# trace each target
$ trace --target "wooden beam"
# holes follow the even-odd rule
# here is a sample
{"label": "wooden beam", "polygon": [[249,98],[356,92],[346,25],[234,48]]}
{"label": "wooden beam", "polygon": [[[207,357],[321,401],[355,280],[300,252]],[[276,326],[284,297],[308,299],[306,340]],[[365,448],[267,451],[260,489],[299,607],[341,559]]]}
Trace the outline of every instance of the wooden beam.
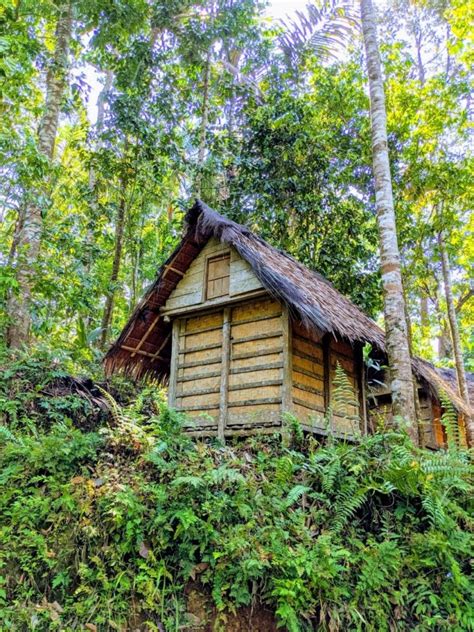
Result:
{"label": "wooden beam", "polygon": [[167,271],[171,271],[181,276],[184,276],[185,274],[186,273],[182,271],[177,269],[170,265],[169,265],[165,267],[164,275]]}
{"label": "wooden beam", "polygon": [[323,361],[324,397],[324,407],[326,411],[329,407],[330,403],[330,339],[327,333],[323,338]]}
{"label": "wooden beam", "polygon": [[179,332],[182,321],[178,319],[174,319],[172,326],[172,346],[170,368],[170,375],[168,391],[168,402],[170,407],[175,407],[176,405],[177,372],[179,359]]}
{"label": "wooden beam", "polygon": [[225,439],[225,429],[227,417],[228,397],[228,387],[230,360],[231,344],[231,307],[225,307],[223,315],[222,346],[222,358],[221,373],[220,396],[218,426],[218,437],[223,443]]}
{"label": "wooden beam", "polygon": [[[283,383],[282,379],[278,379],[274,380],[264,380],[235,385],[228,387],[228,391],[237,391],[253,389],[251,390],[272,386],[281,386]],[[245,402],[241,405],[245,405]]]}
{"label": "wooden beam", "polygon": [[247,318],[240,320],[232,322],[235,326],[264,321],[267,320],[277,319],[281,314],[281,312],[275,312],[277,313],[266,314],[259,316],[254,316],[250,318]]}
{"label": "wooden beam", "polygon": [[233,338],[232,340],[233,344],[263,340],[274,338],[280,338],[283,334],[280,332],[266,332],[268,333],[257,334],[253,334],[253,335],[241,338]]}
{"label": "wooden beam", "polygon": [[282,322],[283,346],[283,372],[282,395],[282,402],[281,407],[282,413],[288,412],[292,412],[293,407],[292,394],[292,327],[288,308],[286,304],[283,304],[281,320]]}
{"label": "wooden beam", "polygon": [[272,363],[264,364],[234,368],[230,370],[230,374],[234,375],[243,373],[254,372],[265,370],[274,369],[280,369],[284,367],[284,363],[280,361]]}
{"label": "wooden beam", "polygon": [[223,307],[246,301],[250,301],[256,298],[266,296],[270,298],[268,291],[259,289],[248,292],[231,297],[221,297],[202,303],[198,303],[184,307],[167,309],[162,307],[159,314],[173,316],[180,316],[192,312],[193,314],[197,313],[214,312],[216,307]]}
{"label": "wooden beam", "polygon": [[[293,353],[294,356],[304,360],[307,360],[316,364],[322,365],[323,367],[324,363],[319,357],[318,357],[308,354],[294,348]],[[323,353],[324,355],[324,350]]]}
{"label": "wooden beam", "polygon": [[[283,350],[279,345],[278,347],[267,348],[259,353],[259,357],[263,357],[268,355],[281,354]],[[239,360],[253,358],[256,356],[255,351],[251,351],[249,352],[244,352],[236,354],[233,354],[233,360]]]}
{"label": "wooden beam", "polygon": [[298,373],[296,374],[304,375],[313,379],[317,381],[323,381],[323,374],[322,372],[318,374],[313,371],[311,371],[307,370],[295,365],[293,365],[293,374]]}
{"label": "wooden beam", "polygon": [[187,406],[182,408],[176,408],[177,411],[185,413],[189,411],[195,411],[214,410],[218,410],[219,406],[219,404],[215,403],[217,404],[203,404],[191,406]]}
{"label": "wooden beam", "polygon": [[267,404],[281,404],[281,397],[274,397],[272,398],[251,399],[243,401],[228,402],[228,408],[233,407]]}
{"label": "wooden beam", "polygon": [[193,368],[197,367],[206,366],[214,364],[221,364],[221,356],[216,356],[214,357],[208,358],[200,360],[188,362],[183,363],[178,365],[179,370],[180,369]]}
{"label": "wooden beam", "polygon": [[299,399],[301,398],[294,397],[293,400],[294,403],[307,409],[313,412],[317,412],[322,414],[324,416],[325,412],[324,408],[314,404],[310,404],[305,400]]}
{"label": "wooden beam", "polygon": [[198,334],[204,333],[208,333],[212,331],[221,330],[222,326],[222,322],[217,325],[211,326],[205,328],[189,331],[185,331],[183,334],[184,337],[191,336]]}
{"label": "wooden beam", "polygon": [[131,356],[133,358],[138,351],[144,343],[150,334],[152,330],[158,321],[160,317],[159,313],[153,320],[138,344],[135,349]]}
{"label": "wooden beam", "polygon": [[[196,381],[209,378],[216,377],[220,377],[221,373],[220,368],[218,371],[214,371],[202,373],[193,373],[192,375],[184,377],[178,377],[177,382],[178,384],[191,381]],[[178,365],[178,368],[182,368],[182,367]]]}
{"label": "wooden beam", "polygon": [[[209,387],[193,389],[185,392],[181,391],[177,393],[177,397],[184,398],[201,395],[206,395],[215,394],[220,392],[218,385],[213,387]],[[184,383],[178,380],[176,384],[181,384]],[[217,403],[216,405],[213,407],[217,407]]]}
{"label": "wooden beam", "polygon": [[368,432],[367,405],[366,402],[366,384],[365,367],[363,359],[363,348],[361,344],[356,349],[356,360],[355,364],[357,372],[357,381],[359,393],[359,402],[360,424],[361,433],[365,436]]}
{"label": "wooden beam", "polygon": [[168,359],[158,355],[155,353],[151,353],[138,349],[134,347],[130,347],[125,345],[121,345],[120,348],[127,351],[136,352],[132,355],[139,354],[137,355],[141,355],[154,359],[156,359],[164,361],[168,361]]}
{"label": "wooden beam", "polygon": [[[196,345],[191,347],[187,347],[186,350],[186,354],[192,353],[198,351],[202,351],[207,350],[216,349],[221,347],[221,342],[216,342],[218,343],[212,343]],[[184,339],[184,334],[179,334],[182,335]]]}
{"label": "wooden beam", "polygon": [[170,333],[168,333],[163,342],[157,350],[154,355],[154,357],[159,357],[159,354],[163,349],[167,343],[171,335],[171,331]]}
{"label": "wooden beam", "polygon": [[298,389],[306,392],[324,397],[324,392],[319,389],[296,381],[294,383],[294,387]]}

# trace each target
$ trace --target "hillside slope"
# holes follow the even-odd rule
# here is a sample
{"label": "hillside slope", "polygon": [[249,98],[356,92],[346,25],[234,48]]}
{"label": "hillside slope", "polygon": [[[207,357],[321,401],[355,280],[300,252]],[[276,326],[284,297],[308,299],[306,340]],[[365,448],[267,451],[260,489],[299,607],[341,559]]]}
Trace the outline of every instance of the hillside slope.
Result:
{"label": "hillside slope", "polygon": [[[356,445],[329,440],[323,445],[302,436],[295,420],[290,421],[292,440],[286,447],[278,437],[255,438],[228,445],[191,440],[181,433],[179,417],[167,408],[161,393],[151,386],[134,394],[109,384],[116,398],[129,402],[119,407],[106,393],[93,397],[76,392],[61,369],[33,357],[4,367],[0,376],[0,626],[2,630],[271,630],[277,626],[289,630],[470,630],[474,617],[470,562],[472,547],[471,473],[467,454],[454,447],[436,454],[412,449],[405,435],[389,432],[364,438]],[[102,399],[110,408],[108,415],[97,406]]]}

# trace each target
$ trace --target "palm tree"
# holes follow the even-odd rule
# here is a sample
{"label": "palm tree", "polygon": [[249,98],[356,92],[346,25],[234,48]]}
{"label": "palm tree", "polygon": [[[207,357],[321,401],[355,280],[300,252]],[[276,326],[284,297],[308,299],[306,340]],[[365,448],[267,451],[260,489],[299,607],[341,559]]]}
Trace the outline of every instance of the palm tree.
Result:
{"label": "palm tree", "polygon": [[[384,310],[387,354],[390,372],[390,382],[394,415],[408,421],[408,431],[415,445],[419,443],[415,403],[415,390],[411,367],[410,349],[401,271],[401,262],[396,227],[387,137],[385,97],[381,64],[377,36],[375,11],[371,0],[360,0],[360,13],[367,63],[370,98],[370,113],[372,128],[372,151],[376,198],[376,208],[380,247],[382,280],[384,296]],[[281,40],[282,49],[292,62],[308,48],[326,54],[331,52],[331,46],[347,33],[349,24],[354,22],[353,8],[344,2],[340,3],[327,0],[320,9],[308,4],[307,14],[298,13],[299,24],[292,20]]]}
{"label": "palm tree", "polygon": [[377,220],[380,245],[381,269],[384,298],[384,310],[387,352],[390,371],[390,380],[394,415],[402,417],[410,423],[408,429],[413,442],[417,445],[419,441],[416,417],[414,390],[407,325],[405,314],[405,303],[402,283],[400,254],[398,244],[387,136],[385,97],[380,56],[377,37],[375,9],[371,0],[360,0],[361,18],[368,73],[370,100],[370,113],[372,129],[372,151],[375,186]]}

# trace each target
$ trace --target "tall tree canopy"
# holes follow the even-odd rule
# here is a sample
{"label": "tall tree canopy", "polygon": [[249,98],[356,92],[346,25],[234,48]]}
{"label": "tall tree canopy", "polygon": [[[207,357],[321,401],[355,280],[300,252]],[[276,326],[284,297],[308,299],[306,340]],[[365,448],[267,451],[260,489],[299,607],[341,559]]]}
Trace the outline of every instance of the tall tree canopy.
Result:
{"label": "tall tree canopy", "polygon": [[[314,5],[285,23],[270,21],[260,0],[81,1],[25,2],[2,5],[0,140],[1,154],[0,230],[2,339],[15,347],[34,340],[68,352],[79,362],[94,359],[115,335],[177,240],[185,210],[195,194],[258,231],[263,237],[327,276],[336,286],[377,319],[383,310],[375,200],[371,171],[370,119],[362,36],[355,7],[332,3],[316,9]],[[472,52],[464,26],[470,5],[462,0],[451,3],[391,1],[379,9],[380,50],[386,98],[388,144],[408,322],[413,351],[449,367],[457,357],[470,369],[474,363],[470,324],[473,312],[472,248],[468,239],[472,226],[472,159],[469,130],[472,108],[469,79]],[[446,260],[450,269],[448,294],[443,271]],[[453,347],[453,323],[458,331],[458,345]]]}

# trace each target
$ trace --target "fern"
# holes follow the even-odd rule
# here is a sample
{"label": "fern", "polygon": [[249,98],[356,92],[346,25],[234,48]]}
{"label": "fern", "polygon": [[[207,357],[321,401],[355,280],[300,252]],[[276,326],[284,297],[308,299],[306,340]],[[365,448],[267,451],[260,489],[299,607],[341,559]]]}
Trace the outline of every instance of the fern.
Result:
{"label": "fern", "polygon": [[338,499],[334,508],[335,518],[331,531],[338,533],[346,526],[360,508],[366,502],[368,494],[368,489],[364,487],[359,487],[358,482],[354,480],[346,488],[338,491]]}
{"label": "fern", "polygon": [[441,527],[445,526],[447,521],[447,517],[441,500],[437,494],[431,493],[425,493],[422,498],[422,505],[426,512],[432,525],[432,526],[436,526]]}
{"label": "fern", "polygon": [[441,391],[440,396],[440,400],[444,411],[441,417],[441,423],[445,429],[447,438],[447,446],[449,450],[454,450],[460,446],[460,441],[458,415],[452,403],[445,393]]}
{"label": "fern", "polygon": [[109,410],[112,416],[114,423],[118,426],[124,424],[127,420],[123,410],[116,401],[110,393],[101,387],[102,386],[97,385],[98,389],[105,398],[108,404]]}
{"label": "fern", "polygon": [[300,484],[293,487],[288,493],[286,500],[286,506],[289,507],[301,498],[306,493],[311,491],[310,487]]}
{"label": "fern", "polygon": [[22,440],[16,437],[6,426],[0,425],[0,443],[12,442],[13,443],[23,445],[23,444]]}
{"label": "fern", "polygon": [[[353,386],[342,366],[337,361],[333,383],[334,387],[333,396],[334,407],[333,411],[341,417],[350,422],[353,435],[360,434],[358,407],[359,406]],[[347,412],[351,409],[355,411],[353,415]]]}
{"label": "fern", "polygon": [[225,464],[219,467],[211,472],[210,477],[212,482],[216,484],[229,483],[238,483],[240,484],[245,482],[245,478],[240,472],[235,469],[227,467]]}
{"label": "fern", "polygon": [[115,425],[115,431],[110,429],[103,429],[102,433],[108,436],[110,441],[116,445],[123,445],[127,447],[139,448],[143,446],[150,446],[153,441],[148,435],[145,428],[141,427],[139,423],[143,421],[143,417],[136,412],[135,405],[132,405],[128,411],[124,410],[116,401],[110,393],[98,385],[98,388],[106,400]]}

